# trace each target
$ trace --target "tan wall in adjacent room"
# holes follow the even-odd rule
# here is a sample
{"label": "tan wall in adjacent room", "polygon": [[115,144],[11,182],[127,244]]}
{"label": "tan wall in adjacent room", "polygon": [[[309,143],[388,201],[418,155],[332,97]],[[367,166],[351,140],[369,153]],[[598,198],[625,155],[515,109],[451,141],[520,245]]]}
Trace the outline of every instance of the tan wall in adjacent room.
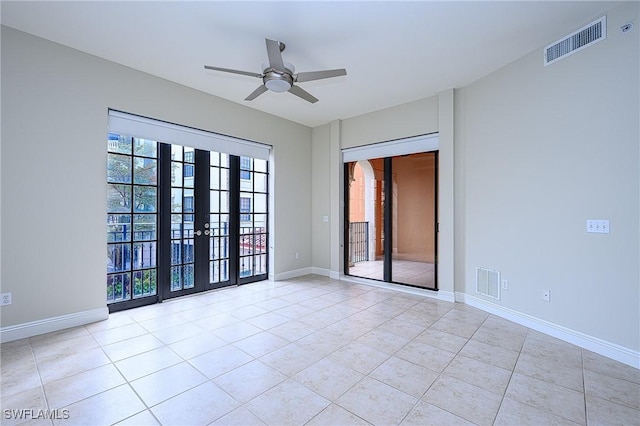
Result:
{"label": "tan wall in adjacent room", "polygon": [[436,165],[434,153],[421,153],[393,158],[394,189],[397,189],[397,204],[398,202],[396,228],[393,232],[397,232],[397,250],[394,254],[394,258],[398,259],[425,262],[434,262],[436,253],[435,234],[435,179]]}

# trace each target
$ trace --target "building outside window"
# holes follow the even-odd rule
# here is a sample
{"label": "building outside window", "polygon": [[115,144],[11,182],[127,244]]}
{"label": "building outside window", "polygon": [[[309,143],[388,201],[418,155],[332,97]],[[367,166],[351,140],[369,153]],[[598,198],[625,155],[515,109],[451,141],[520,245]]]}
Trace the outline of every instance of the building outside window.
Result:
{"label": "building outside window", "polygon": [[248,180],[252,177],[250,171],[252,167],[251,162],[251,158],[249,157],[240,157],[240,179],[244,180]]}
{"label": "building outside window", "polygon": [[251,220],[250,216],[251,208],[251,199],[246,197],[241,197],[240,200],[240,221],[243,222],[247,222]]}

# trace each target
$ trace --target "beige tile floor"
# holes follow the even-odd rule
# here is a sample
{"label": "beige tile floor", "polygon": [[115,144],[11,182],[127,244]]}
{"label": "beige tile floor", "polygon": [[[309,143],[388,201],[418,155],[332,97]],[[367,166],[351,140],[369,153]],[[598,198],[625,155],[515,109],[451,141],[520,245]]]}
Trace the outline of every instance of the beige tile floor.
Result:
{"label": "beige tile floor", "polygon": [[[198,295],[111,315],[106,321],[1,345],[2,425],[21,423],[7,415],[13,409],[67,410],[69,419],[53,420],[54,424],[201,425],[463,425],[640,424],[640,371],[580,348],[462,304],[447,303],[430,298],[316,276],[307,276],[282,282],[267,281]],[[49,419],[24,424],[52,424]]]}

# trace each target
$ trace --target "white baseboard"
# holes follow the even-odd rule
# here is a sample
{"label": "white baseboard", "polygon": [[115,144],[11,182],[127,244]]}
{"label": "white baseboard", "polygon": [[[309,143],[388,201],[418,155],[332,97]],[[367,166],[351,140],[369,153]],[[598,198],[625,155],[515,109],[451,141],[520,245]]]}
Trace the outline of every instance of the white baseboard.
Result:
{"label": "white baseboard", "polygon": [[331,277],[331,272],[330,270],[325,268],[311,267],[311,273],[317,275],[328,277]]}
{"label": "white baseboard", "polygon": [[107,319],[109,316],[108,308],[106,307],[81,312],[44,319],[0,328],[0,342],[8,342],[47,333],[87,324]]}
{"label": "white baseboard", "polygon": [[307,268],[295,269],[297,270],[286,271],[281,273],[275,274],[273,280],[278,281],[290,279],[295,278],[301,276],[308,275],[312,273],[312,267],[305,267]]}
{"label": "white baseboard", "polygon": [[331,278],[332,279],[340,280],[340,273],[337,271],[333,271],[329,269],[324,268],[312,267],[311,269],[311,273],[313,274]]}
{"label": "white baseboard", "polygon": [[496,304],[465,293],[455,292],[455,300],[469,305],[516,323],[559,339],[623,363],[630,366],[640,369],[640,352],[601,339],[525,314]]}

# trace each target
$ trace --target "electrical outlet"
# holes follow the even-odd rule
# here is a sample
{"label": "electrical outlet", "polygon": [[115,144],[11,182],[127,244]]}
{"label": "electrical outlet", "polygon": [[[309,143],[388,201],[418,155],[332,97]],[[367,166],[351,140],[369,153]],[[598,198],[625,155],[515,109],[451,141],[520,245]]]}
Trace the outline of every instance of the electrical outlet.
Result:
{"label": "electrical outlet", "polygon": [[298,252],[295,253],[295,258],[298,259],[300,258],[300,253]]}
{"label": "electrical outlet", "polygon": [[6,293],[2,293],[0,296],[0,306],[11,305],[12,303],[12,293],[10,292]]}
{"label": "electrical outlet", "polygon": [[502,279],[502,289],[504,290],[508,290],[508,280],[504,279],[503,281]]}
{"label": "electrical outlet", "polygon": [[550,302],[550,290],[543,290],[542,293],[542,299],[545,301]]}

